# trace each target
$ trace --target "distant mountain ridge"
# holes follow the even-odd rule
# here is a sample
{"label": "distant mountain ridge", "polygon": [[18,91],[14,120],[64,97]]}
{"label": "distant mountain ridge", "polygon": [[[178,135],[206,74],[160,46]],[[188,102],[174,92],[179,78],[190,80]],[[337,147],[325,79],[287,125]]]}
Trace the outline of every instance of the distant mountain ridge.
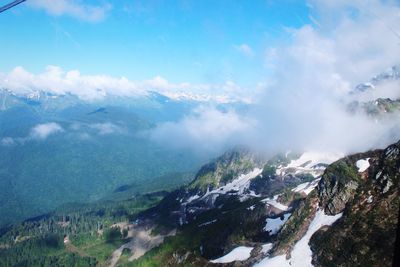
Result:
{"label": "distant mountain ridge", "polygon": [[399,80],[400,78],[400,64],[393,66],[387,70],[375,76],[368,82],[357,85],[355,89],[362,92],[373,89],[377,86],[383,83],[388,81]]}
{"label": "distant mountain ridge", "polygon": [[41,105],[57,108],[57,104],[60,105],[62,101],[69,103],[73,102],[80,103],[100,103],[109,101],[113,103],[125,104],[129,103],[139,105],[142,103],[154,101],[159,103],[164,104],[170,101],[175,102],[213,103],[218,104],[231,104],[244,102],[240,99],[226,95],[213,95],[178,92],[173,93],[171,92],[158,92],[151,90],[145,92],[145,94],[126,96],[119,96],[103,94],[96,98],[92,99],[83,99],[76,95],[71,93],[58,94],[38,89],[32,89],[24,93],[17,93],[7,88],[0,88],[0,110],[4,110],[18,104]]}

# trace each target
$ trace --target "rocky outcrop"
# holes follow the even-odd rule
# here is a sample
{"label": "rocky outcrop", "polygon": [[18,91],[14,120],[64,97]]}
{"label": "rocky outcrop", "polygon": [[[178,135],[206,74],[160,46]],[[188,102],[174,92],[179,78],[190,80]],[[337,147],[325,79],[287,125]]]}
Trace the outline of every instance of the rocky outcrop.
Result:
{"label": "rocky outcrop", "polygon": [[328,170],[321,182],[319,188],[320,202],[328,213],[335,214],[343,211],[343,217],[331,227],[322,229],[311,238],[310,245],[313,252],[313,265],[318,266],[391,266],[393,259],[400,203],[399,185],[400,169],[400,142],[382,150],[378,150],[346,158],[348,165],[339,164],[353,174],[354,169],[349,164],[369,157],[369,167],[363,172],[358,172],[356,177],[341,176],[343,170]]}
{"label": "rocky outcrop", "polygon": [[390,193],[391,189],[392,190],[398,189],[400,173],[400,140],[398,143],[388,147],[384,152],[379,163],[378,168],[375,172],[373,177],[378,185],[382,194]]}
{"label": "rocky outcrop", "polygon": [[194,180],[189,186],[190,189],[197,189],[203,192],[207,191],[207,189],[211,189],[216,188],[229,182],[238,177],[239,175],[247,173],[257,167],[262,168],[264,161],[262,157],[244,149],[236,149],[227,152],[220,157],[213,161],[203,166],[199,171],[196,176]]}
{"label": "rocky outcrop", "polygon": [[318,188],[318,193],[320,201],[320,205],[325,208],[325,213],[331,215],[335,215],[343,211],[347,202],[352,198],[355,191],[359,185],[359,178],[357,174],[357,170],[353,162],[349,158],[345,158],[338,161],[334,163],[326,169],[325,173],[322,177],[319,183]]}
{"label": "rocky outcrop", "polygon": [[[165,266],[185,265],[200,266],[210,265],[209,259],[214,259],[226,254],[238,246],[249,246],[254,247],[250,258],[245,261],[228,263],[223,266],[251,266],[264,258],[285,255],[290,258],[297,243],[306,235],[321,207],[327,215],[339,215],[337,220],[331,226],[323,226],[312,235],[308,244],[312,251],[312,263],[316,266],[390,266],[392,261],[400,201],[399,191],[400,169],[400,142],[382,150],[377,150],[348,156],[329,165],[323,173],[316,189],[306,194],[298,194],[291,184],[306,179],[299,176],[298,170],[309,170],[301,166],[292,171],[287,163],[266,161],[262,172],[257,177],[252,178],[250,188],[259,189],[258,194],[241,202],[240,196],[231,193],[221,194],[208,192],[201,195],[200,187],[192,186],[200,181],[215,181],[214,186],[220,186],[225,183],[223,177],[231,170],[235,173],[247,172],[247,163],[258,164],[250,155],[229,152],[215,162],[204,166],[191,186],[183,188],[172,193],[156,207],[156,213],[162,220],[185,222],[179,226],[180,236],[176,237],[180,242],[190,240],[191,247],[178,245],[166,258],[173,261]],[[288,211],[291,215],[276,234],[270,235],[263,229],[267,218],[276,218],[262,199],[270,194],[275,194],[277,201],[290,207]],[[261,253],[261,244],[273,243],[271,251]],[[216,197],[211,204],[206,196]],[[214,191],[221,191],[222,186]],[[308,169],[313,170],[313,166]]]}

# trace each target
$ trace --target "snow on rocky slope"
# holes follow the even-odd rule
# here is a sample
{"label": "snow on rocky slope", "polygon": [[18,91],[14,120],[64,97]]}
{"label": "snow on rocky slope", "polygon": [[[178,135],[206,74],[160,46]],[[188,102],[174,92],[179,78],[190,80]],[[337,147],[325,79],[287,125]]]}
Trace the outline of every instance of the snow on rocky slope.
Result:
{"label": "snow on rocky slope", "polygon": [[290,259],[286,259],[286,255],[279,255],[271,258],[267,257],[260,262],[254,265],[254,267],[288,267],[292,266],[301,267],[309,267],[313,266],[311,262],[312,260],[312,252],[308,244],[310,240],[312,235],[316,232],[323,226],[330,226],[342,216],[342,213],[332,216],[326,215],[323,210],[318,210],[308,229],[306,233],[295,245],[293,249],[290,254]]}

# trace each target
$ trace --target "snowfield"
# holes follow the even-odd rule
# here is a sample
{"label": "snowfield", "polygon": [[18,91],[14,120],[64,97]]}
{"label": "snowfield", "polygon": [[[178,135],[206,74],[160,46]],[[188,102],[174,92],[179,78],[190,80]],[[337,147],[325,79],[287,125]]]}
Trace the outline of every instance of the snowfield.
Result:
{"label": "snowfield", "polygon": [[291,168],[295,168],[302,167],[308,169],[312,168],[315,165],[319,163],[330,164],[344,156],[341,154],[335,153],[331,153],[309,152],[305,152],[296,160],[292,160],[290,164],[286,167]]}
{"label": "snowfield", "polygon": [[274,207],[282,211],[286,211],[290,208],[289,207],[278,202],[277,201],[278,196],[279,198],[279,194],[273,197],[273,199],[267,198],[261,200],[261,202],[265,203]]}
{"label": "snowfield", "polygon": [[317,185],[320,180],[320,178],[314,180],[313,181],[304,183],[299,185],[293,189],[292,188],[292,192],[294,192],[303,193],[307,195],[312,192]]}
{"label": "snowfield", "polygon": [[283,215],[283,220],[279,217],[274,219],[270,218],[267,218],[266,221],[266,225],[263,229],[264,231],[269,232],[270,235],[274,235],[278,233],[281,228],[286,222],[290,216],[291,214],[292,213],[287,213]]}
{"label": "snowfield", "polygon": [[266,243],[268,244],[263,244],[262,247],[261,253],[265,253],[263,254],[267,253],[272,249],[273,245],[272,243]]}
{"label": "snowfield", "polygon": [[200,196],[196,194],[197,195],[192,196],[188,199],[187,199],[186,203],[191,203],[191,202],[196,200],[200,198]]}
{"label": "snowfield", "polygon": [[[254,170],[246,174],[242,174],[237,178],[225,185],[215,189],[211,191],[207,191],[205,195],[201,198],[204,198],[212,194],[224,194],[231,193],[239,195],[243,195],[245,190],[249,188],[250,184],[250,180],[256,177],[262,173],[262,169],[256,168]],[[253,193],[251,195],[257,196]]]}
{"label": "snowfield", "polygon": [[366,171],[369,167],[370,166],[369,162],[369,158],[365,158],[367,159],[362,159],[357,161],[356,164],[357,169],[358,167],[358,172],[360,173]]}
{"label": "snowfield", "polygon": [[276,171],[277,176],[284,176],[289,173],[294,174],[308,173],[309,174],[316,178],[320,176],[326,168],[322,164],[328,164],[328,165],[337,160],[343,156],[343,154],[335,153],[306,152],[297,159],[292,161],[286,166],[279,166]]}
{"label": "snowfield", "polygon": [[286,255],[281,255],[271,258],[266,258],[261,261],[252,267],[293,267],[291,266],[300,267],[308,267],[313,266],[311,262],[312,260],[312,252],[308,244],[312,235],[317,231],[323,226],[327,225],[327,226],[331,225],[341,217],[342,213],[332,216],[326,215],[323,210],[318,210],[306,233],[295,245],[291,253],[291,257],[288,261],[286,258]]}
{"label": "snowfield", "polygon": [[236,261],[242,261],[247,260],[250,256],[251,252],[253,249],[253,247],[249,247],[241,246],[234,249],[226,255],[214,260],[209,261],[213,263],[228,263]]}

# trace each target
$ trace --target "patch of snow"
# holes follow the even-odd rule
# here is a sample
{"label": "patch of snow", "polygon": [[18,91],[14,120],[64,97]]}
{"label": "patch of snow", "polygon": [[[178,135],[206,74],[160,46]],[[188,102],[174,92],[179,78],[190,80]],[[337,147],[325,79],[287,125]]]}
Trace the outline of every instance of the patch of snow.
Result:
{"label": "patch of snow", "polygon": [[373,201],[373,197],[374,196],[370,195],[367,200],[367,203],[372,203]]}
{"label": "patch of snow", "polygon": [[290,208],[289,207],[278,202],[277,203],[277,199],[279,195],[275,195],[273,198],[273,199],[268,198],[264,199],[261,200],[261,202],[265,203],[274,207],[282,211],[286,211]]}
{"label": "patch of snow", "polygon": [[304,190],[309,184],[309,182],[305,182],[307,183],[303,183],[292,189],[292,192],[300,192]]}
{"label": "patch of snow", "polygon": [[356,164],[357,169],[358,167],[358,171],[359,173],[363,172],[368,169],[370,165],[369,162],[369,158],[365,158],[367,159],[362,159],[357,161]]}
{"label": "patch of snow", "polygon": [[303,183],[292,189],[292,193],[293,192],[303,193],[307,195],[317,186],[319,181],[320,181],[320,178],[319,178],[309,182]]}
{"label": "patch of snow", "polygon": [[261,261],[252,267],[288,267],[292,266],[301,267],[308,267],[313,266],[311,262],[312,260],[312,252],[309,246],[309,241],[313,234],[317,231],[323,226],[327,225],[327,226],[331,225],[339,219],[342,215],[342,213],[338,214],[334,216],[329,216],[325,214],[323,210],[318,210],[306,233],[296,244],[293,249],[291,253],[291,257],[288,261],[286,258],[286,255],[281,255],[271,258],[266,258]]}
{"label": "patch of snow", "polygon": [[187,199],[186,203],[189,203],[200,198],[200,196],[196,194],[197,195],[192,196],[188,199]]}
{"label": "patch of snow", "polygon": [[301,154],[300,158],[291,161],[287,167],[291,168],[295,168],[303,166],[305,168],[310,168],[315,165],[319,163],[330,164],[343,156],[342,154],[332,153],[309,152],[308,152]]}
{"label": "patch of snow", "polygon": [[280,203],[273,199],[267,198],[263,199],[261,201],[278,209],[282,211],[286,211],[290,208],[289,207]]}
{"label": "patch of snow", "polygon": [[[211,191],[207,190],[206,194],[201,198],[204,198],[211,194],[225,194],[230,193],[238,195],[243,195],[245,190],[249,188],[250,184],[250,180],[256,177],[262,173],[262,169],[256,168],[250,172],[249,173],[240,175],[237,179],[235,179],[227,184]],[[252,193],[255,195],[253,191]]]}
{"label": "patch of snow", "polygon": [[263,229],[264,231],[269,232],[270,235],[274,235],[278,233],[281,228],[286,222],[291,215],[291,213],[287,213],[283,215],[283,219],[280,217],[274,219],[270,218],[267,218],[266,221],[266,225]]}
{"label": "patch of snow", "polygon": [[384,193],[388,192],[390,188],[393,184],[390,179],[389,179],[385,176],[384,176],[386,180],[387,178],[387,182],[383,190],[383,194]]}
{"label": "patch of snow", "polygon": [[213,223],[217,222],[217,219],[216,219],[209,221],[198,225],[198,227],[202,227]]}
{"label": "patch of snow", "polygon": [[249,191],[248,195],[254,197],[259,197],[262,195],[260,194],[256,194],[253,190],[249,190]]}
{"label": "patch of snow", "polygon": [[307,152],[302,154],[299,158],[291,161],[288,165],[284,166],[279,166],[276,170],[276,175],[280,176],[284,176],[288,174],[309,174],[316,178],[322,175],[322,174],[325,169],[324,165],[332,163],[344,155],[337,153],[327,153],[311,152]]}
{"label": "patch of snow", "polygon": [[265,253],[263,254],[267,253],[272,249],[273,245],[272,243],[266,243],[268,244],[263,244],[262,247],[261,253]]}
{"label": "patch of snow", "polygon": [[209,262],[216,263],[228,263],[236,261],[242,261],[247,260],[250,256],[251,252],[253,249],[253,247],[249,247],[241,246],[234,249],[230,252],[224,256],[214,260],[212,260]]}
{"label": "patch of snow", "polygon": [[252,210],[250,211],[254,210],[255,206],[256,205],[253,205],[249,207],[248,206],[247,210]]}

